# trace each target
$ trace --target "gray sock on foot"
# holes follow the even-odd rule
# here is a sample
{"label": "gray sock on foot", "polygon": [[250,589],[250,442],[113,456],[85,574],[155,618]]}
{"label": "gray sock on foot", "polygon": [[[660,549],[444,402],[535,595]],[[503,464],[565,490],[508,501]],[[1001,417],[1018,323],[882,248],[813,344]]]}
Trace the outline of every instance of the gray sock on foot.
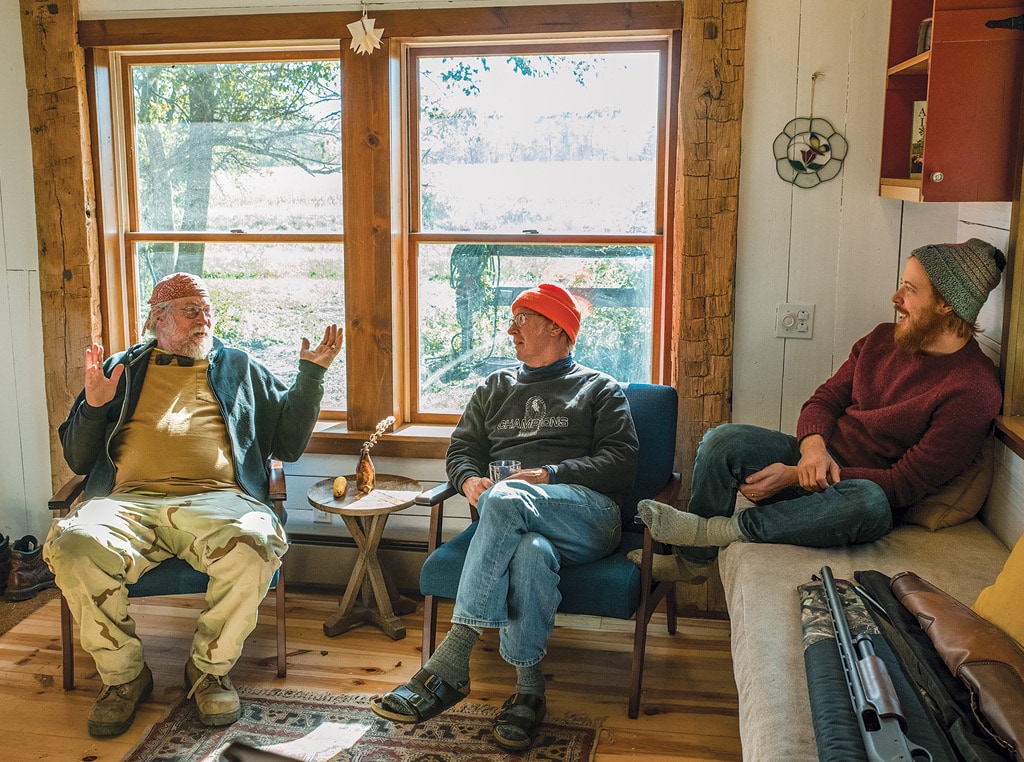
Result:
{"label": "gray sock on foot", "polygon": [[729,517],[717,517],[705,518],[692,513],[677,510],[672,506],[651,500],[642,500],[638,505],[638,512],[654,538],[660,542],[679,546],[700,547],[724,547],[734,542],[748,539],[739,528],[739,514]]}
{"label": "gray sock on foot", "polygon": [[447,635],[423,667],[437,675],[456,688],[463,686],[469,681],[469,662],[472,651],[480,635],[480,630],[463,624],[453,623]]}

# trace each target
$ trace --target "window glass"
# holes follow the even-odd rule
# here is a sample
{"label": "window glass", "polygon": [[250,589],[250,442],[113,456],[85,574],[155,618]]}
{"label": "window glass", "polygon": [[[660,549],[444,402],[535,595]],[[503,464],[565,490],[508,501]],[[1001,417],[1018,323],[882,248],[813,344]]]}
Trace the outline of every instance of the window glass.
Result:
{"label": "window glass", "polygon": [[340,67],[337,61],[277,61],[271,62],[151,64],[132,66],[136,180],[139,229],[153,231],[341,231],[342,225],[340,158]]}
{"label": "window glass", "polygon": [[[342,232],[341,116],[340,67],[338,60],[298,60],[207,62],[181,55],[172,64],[135,58],[128,66],[132,99],[129,144],[133,146],[133,230],[129,237],[137,295],[136,333],[140,333],[148,311],[146,302],[155,282],[172,271],[199,273],[209,286],[216,313],[213,333],[227,345],[245,350],[287,383],[294,381],[303,336],[316,345],[328,323],[344,324],[344,252]],[[324,410],[346,409],[345,353],[334,361],[325,380]],[[169,234],[189,233],[185,240]]]}
{"label": "window glass", "polygon": [[648,382],[651,377],[652,270],[653,246],[508,245],[492,244],[425,244],[418,246],[420,313],[418,329],[421,355],[420,412],[461,413],[472,391],[491,371],[518,364],[508,331],[512,303],[520,292],[543,281],[557,282],[570,290],[582,306],[584,316],[573,353],[579,363],[605,372],[623,382]]}
{"label": "window glass", "polygon": [[658,141],[660,54],[651,50],[551,55],[497,55],[418,58],[420,187],[421,231],[467,232],[471,231],[563,233],[653,233]]}
{"label": "window glass", "polygon": [[[297,372],[302,338],[307,337],[313,345],[319,342],[328,324],[344,325],[343,277],[344,273],[343,246],[334,244],[260,244],[212,243],[205,246],[203,265],[199,273],[207,284],[214,309],[214,335],[227,345],[244,350],[265,365],[287,384],[293,383]],[[162,256],[171,256],[185,244],[138,243],[135,248],[138,277],[139,329],[140,334],[148,312],[147,300],[152,292],[154,276],[148,265],[157,251]],[[346,358],[343,350],[328,370],[322,407],[329,410],[344,410],[346,406],[345,370]]]}
{"label": "window glass", "polygon": [[544,280],[569,289],[584,305],[585,318],[574,350],[576,360],[625,382],[648,382],[653,378],[654,286],[660,231],[659,150],[664,145],[662,89],[665,48],[661,44],[583,48],[577,43],[538,52],[528,46],[501,53],[453,48],[414,50],[415,92],[413,138],[411,238],[418,282],[418,414],[459,414],[475,386],[494,369],[518,364],[507,330],[514,296]]}

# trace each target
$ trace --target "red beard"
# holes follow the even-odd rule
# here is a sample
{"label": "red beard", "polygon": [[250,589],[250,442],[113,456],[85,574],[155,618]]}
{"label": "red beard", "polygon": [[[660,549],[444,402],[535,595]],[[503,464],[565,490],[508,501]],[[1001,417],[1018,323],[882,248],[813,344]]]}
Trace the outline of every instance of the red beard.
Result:
{"label": "red beard", "polygon": [[932,311],[915,318],[903,317],[896,325],[894,336],[897,346],[911,354],[923,354],[926,347],[930,345],[943,334],[945,327],[942,315],[937,311]]}

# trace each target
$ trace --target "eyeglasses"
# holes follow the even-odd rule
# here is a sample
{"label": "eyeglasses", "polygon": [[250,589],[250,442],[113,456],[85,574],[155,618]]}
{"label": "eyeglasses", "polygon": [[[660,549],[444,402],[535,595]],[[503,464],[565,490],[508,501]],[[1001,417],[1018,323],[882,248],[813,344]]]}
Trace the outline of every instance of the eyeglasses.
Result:
{"label": "eyeglasses", "polygon": [[186,307],[171,307],[170,309],[182,313],[186,319],[193,320],[197,318],[200,314],[204,314],[207,317],[212,317],[214,313],[214,309],[212,305],[201,306],[191,305]]}
{"label": "eyeglasses", "polygon": [[524,326],[529,318],[534,317],[544,317],[538,313],[522,312],[512,316],[511,323],[520,328]]}

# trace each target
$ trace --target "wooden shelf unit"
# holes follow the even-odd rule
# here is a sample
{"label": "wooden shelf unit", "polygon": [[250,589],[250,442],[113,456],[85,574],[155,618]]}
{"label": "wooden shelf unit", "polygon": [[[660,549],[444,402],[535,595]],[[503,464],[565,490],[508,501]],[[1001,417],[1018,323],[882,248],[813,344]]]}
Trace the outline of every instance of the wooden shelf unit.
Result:
{"label": "wooden shelf unit", "polygon": [[[1024,31],[986,28],[985,21],[1024,15],[1024,0],[892,0],[879,190],[880,196],[913,201],[1012,201],[1016,147],[1020,128],[1020,95],[1024,78]],[[925,144],[922,177],[910,178],[910,156],[914,102],[927,101]],[[932,18],[932,48],[918,54],[917,45],[920,24],[926,18]]]}

